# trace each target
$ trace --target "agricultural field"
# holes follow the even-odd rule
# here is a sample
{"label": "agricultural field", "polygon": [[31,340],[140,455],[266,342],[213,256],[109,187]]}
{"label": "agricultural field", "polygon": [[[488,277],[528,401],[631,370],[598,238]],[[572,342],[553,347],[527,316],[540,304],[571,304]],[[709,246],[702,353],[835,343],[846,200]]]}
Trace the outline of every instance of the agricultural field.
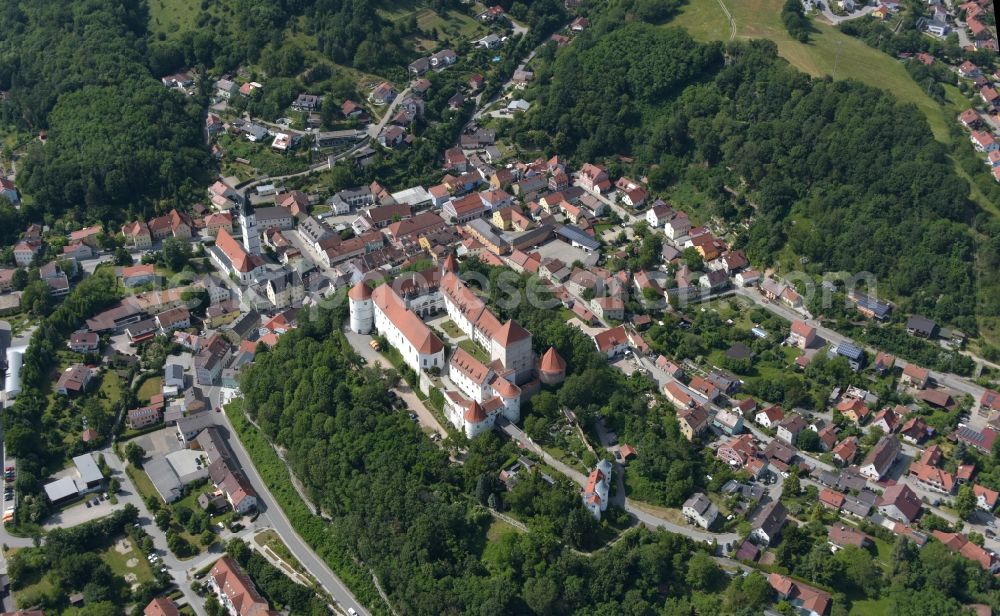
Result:
{"label": "agricultural field", "polygon": [[853,78],[869,85],[889,91],[901,101],[915,104],[926,116],[938,141],[948,141],[950,117],[946,117],[940,105],[924,93],[899,62],[887,55],[866,45],[862,40],[842,34],[835,27],[813,20],[814,31],[809,44],[800,43],[787,32],[780,18],[782,0],[722,0],[732,16],[733,24],[729,23],[719,0],[690,0],[679,16],[667,25],[685,27],[697,40],[731,40],[735,28],[735,38],[745,39],[762,38],[774,41],[781,56],[802,71],[815,76],[830,75],[838,79]]}

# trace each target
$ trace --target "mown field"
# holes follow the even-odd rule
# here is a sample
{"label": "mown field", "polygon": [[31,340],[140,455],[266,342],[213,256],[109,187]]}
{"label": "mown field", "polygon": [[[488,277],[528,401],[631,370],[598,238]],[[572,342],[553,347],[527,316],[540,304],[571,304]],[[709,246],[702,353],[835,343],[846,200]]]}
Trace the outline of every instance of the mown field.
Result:
{"label": "mown field", "polygon": [[[838,79],[853,78],[872,86],[892,92],[900,101],[915,104],[926,116],[936,138],[947,142],[950,117],[946,118],[941,106],[923,92],[911,78],[901,63],[887,55],[866,45],[863,41],[843,34],[833,27],[813,20],[816,30],[808,44],[800,43],[788,34],[779,18],[783,0],[722,0],[735,21],[737,39],[763,38],[775,41],[780,55],[800,70],[815,76],[830,75]],[[685,27],[698,40],[728,40],[730,36],[730,25],[718,0],[690,0],[679,16],[667,25]]]}

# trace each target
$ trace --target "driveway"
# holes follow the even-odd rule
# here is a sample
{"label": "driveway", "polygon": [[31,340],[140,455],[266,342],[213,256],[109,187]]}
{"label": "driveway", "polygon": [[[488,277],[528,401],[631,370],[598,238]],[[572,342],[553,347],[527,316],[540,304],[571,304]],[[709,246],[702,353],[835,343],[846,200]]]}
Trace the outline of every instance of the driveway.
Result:
{"label": "driveway", "polygon": [[[405,403],[407,408],[416,414],[420,425],[430,431],[440,433],[443,437],[447,435],[447,431],[440,423],[434,415],[417,396],[402,378],[399,383],[394,389],[396,393]],[[358,334],[345,327],[344,334],[355,351],[364,358],[369,366],[381,365],[385,367],[389,367],[388,361],[368,345],[372,337],[368,335]]]}
{"label": "driveway", "polygon": [[[783,305],[765,300],[757,289],[741,287],[734,290],[737,295],[745,297],[762,307],[788,320],[804,320],[807,324],[816,328],[817,332],[824,340],[837,344],[848,342],[864,349],[873,356],[879,349],[858,343],[847,337],[821,325],[818,321],[801,315]],[[978,406],[978,401],[984,392],[984,388],[954,374],[929,371],[930,376],[939,386],[951,389],[961,394],[968,394],[977,402],[977,406],[973,409],[972,418],[969,425],[977,424],[978,414],[974,412]],[[895,363],[897,367],[903,368],[909,363],[904,360],[897,358]],[[985,424],[987,418],[980,418],[978,424],[980,428]]]}
{"label": "driveway", "polygon": [[821,14],[827,21],[833,25],[838,25],[843,22],[852,20],[867,16],[877,7],[871,5],[867,5],[860,9],[846,16],[839,16],[833,13],[829,6],[828,0],[823,0]]}

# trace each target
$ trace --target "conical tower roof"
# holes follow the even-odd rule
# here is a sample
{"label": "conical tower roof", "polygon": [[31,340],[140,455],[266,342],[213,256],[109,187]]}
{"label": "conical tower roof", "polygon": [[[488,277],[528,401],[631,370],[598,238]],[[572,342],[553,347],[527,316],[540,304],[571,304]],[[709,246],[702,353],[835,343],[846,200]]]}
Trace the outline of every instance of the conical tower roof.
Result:
{"label": "conical tower roof", "polygon": [[542,357],[539,368],[541,372],[550,373],[560,373],[564,371],[566,367],[566,362],[558,353],[554,347],[550,347]]}
{"label": "conical tower roof", "polygon": [[465,421],[475,424],[481,423],[487,419],[486,413],[482,407],[478,402],[473,401],[466,409],[464,416]]}
{"label": "conical tower roof", "polygon": [[360,281],[349,290],[348,297],[353,300],[359,301],[371,299],[372,294],[372,288],[364,281]]}

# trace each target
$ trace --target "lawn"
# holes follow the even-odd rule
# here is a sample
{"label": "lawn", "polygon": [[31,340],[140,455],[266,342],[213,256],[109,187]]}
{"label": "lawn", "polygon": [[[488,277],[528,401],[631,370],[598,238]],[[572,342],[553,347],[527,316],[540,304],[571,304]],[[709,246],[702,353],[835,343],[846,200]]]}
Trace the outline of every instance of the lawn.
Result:
{"label": "lawn", "polygon": [[159,501],[163,501],[160,497],[146,472],[130,465],[126,467],[126,471],[133,482],[140,496],[145,500],[152,496]]}
{"label": "lawn", "polygon": [[441,323],[441,329],[449,336],[456,339],[465,337],[465,333],[451,320],[448,320]]}
{"label": "lawn", "polygon": [[[901,102],[913,103],[925,114],[936,138],[943,142],[948,142],[948,123],[952,118],[946,118],[941,107],[914,82],[900,62],[869,46],[859,39],[842,34],[835,27],[813,20],[815,31],[809,44],[800,43],[788,34],[780,18],[782,0],[723,0],[734,18],[736,29],[736,37],[741,39],[766,38],[776,42],[779,54],[800,70],[815,76],[830,75],[842,79],[850,77],[893,93]],[[668,25],[685,27],[697,40],[729,40],[730,26],[717,0],[690,0],[679,16]]]}
{"label": "lawn", "polygon": [[148,379],[141,385],[137,393],[138,399],[142,402],[148,402],[152,396],[161,392],[162,388],[162,377],[157,376]]}
{"label": "lawn", "polygon": [[276,555],[287,564],[302,573],[307,573],[303,567],[274,530],[269,529],[255,535],[253,539],[256,544],[260,546],[267,547]]}
{"label": "lawn", "polygon": [[394,4],[385,3],[377,10],[383,17],[395,22],[408,20],[415,16],[418,29],[424,35],[418,35],[411,40],[416,51],[432,51],[446,43],[456,48],[460,43],[478,38],[486,34],[489,30],[474,18],[458,10],[449,10],[439,13],[430,8],[417,8],[408,2],[398,2]]}
{"label": "lawn", "polygon": [[243,158],[250,161],[250,165],[263,175],[276,176],[298,173],[307,170],[312,162],[304,147],[300,147],[293,154],[285,155],[274,152],[270,147],[270,138],[261,143],[253,143],[242,137],[235,137],[228,135],[224,135],[219,138],[219,144],[226,152],[225,163],[230,163],[234,165],[235,158]]}
{"label": "lawn", "polygon": [[879,616],[890,613],[892,605],[889,598],[882,598],[877,600],[867,600],[853,601],[849,616]]}
{"label": "lawn", "polygon": [[503,520],[499,519],[494,519],[487,530],[486,536],[488,543],[494,543],[500,541],[504,536],[521,532],[521,531]]}
{"label": "lawn", "polygon": [[[170,37],[180,37],[183,33],[197,29],[197,19],[201,11],[201,0],[149,0],[148,4],[150,17],[149,22],[149,28],[154,33],[163,33]],[[222,13],[221,6],[223,2],[216,1],[212,3],[209,13],[215,15]]]}
{"label": "lawn", "polygon": [[[635,506],[645,512],[651,514],[679,525],[687,525],[688,523],[679,509],[656,506],[646,503],[629,499],[629,503]],[[628,475],[626,472],[626,480]]]}
{"label": "lawn", "polygon": [[105,406],[115,411],[122,398],[122,385],[121,380],[116,371],[109,370],[104,372],[99,391],[105,395]]}
{"label": "lawn", "polygon": [[475,358],[484,363],[488,363],[491,361],[489,355],[480,347],[476,343],[469,339],[460,340],[457,345],[469,353]]}
{"label": "lawn", "polygon": [[[135,580],[128,580],[130,585],[134,583],[142,583],[152,581],[153,577],[152,571],[149,563],[145,556],[137,549],[130,539],[126,539],[131,550],[123,554],[116,549],[117,540],[108,548],[100,554],[100,558],[107,563],[116,575],[124,577],[129,574],[135,574]],[[135,559],[135,565],[129,568],[128,564],[129,559]]]}

